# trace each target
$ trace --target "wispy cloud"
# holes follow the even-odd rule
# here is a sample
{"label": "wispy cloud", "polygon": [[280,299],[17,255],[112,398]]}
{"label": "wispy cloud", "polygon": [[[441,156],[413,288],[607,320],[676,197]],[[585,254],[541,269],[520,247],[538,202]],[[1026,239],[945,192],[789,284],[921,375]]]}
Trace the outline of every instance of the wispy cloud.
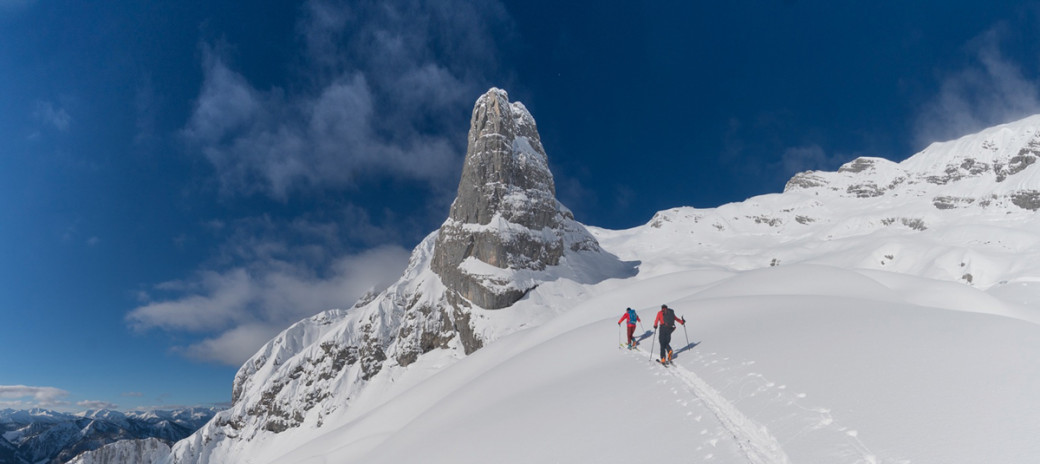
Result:
{"label": "wispy cloud", "polygon": [[986,127],[1011,121],[1040,112],[1040,80],[1025,73],[1022,67],[1002,53],[1002,43],[1016,31],[1004,23],[992,28],[969,43],[966,48],[971,59],[968,65],[945,74],[941,81],[938,93],[921,108],[915,124],[915,142],[922,147],[932,142],[947,140],[980,130]]}
{"label": "wispy cloud", "polygon": [[56,106],[51,102],[41,101],[37,101],[32,112],[32,118],[38,122],[45,125],[50,126],[62,132],[68,131],[71,125],[72,119],[68,112],[63,108]]}
{"label": "wispy cloud", "polygon": [[465,146],[464,130],[453,125],[463,119],[484,84],[485,70],[495,68],[491,27],[504,22],[504,10],[492,2],[365,2],[350,5],[320,0],[308,1],[298,28],[305,50],[305,63],[299,72],[307,84],[291,89],[258,89],[231,66],[224,53],[212,47],[204,48],[204,82],[191,116],[182,132],[184,138],[216,168],[224,194],[263,194],[283,200],[295,191],[352,186],[372,174],[422,181],[437,186],[457,172]]}
{"label": "wispy cloud", "polygon": [[284,328],[285,324],[278,324],[269,322],[237,326],[216,336],[188,346],[175,347],[174,351],[195,360],[220,363],[232,366],[240,366],[254,354],[265,343],[273,338]]}
{"label": "wispy cloud", "polygon": [[[312,270],[311,265],[271,259],[252,261],[250,267],[238,267],[221,272],[204,271],[189,279],[161,284],[156,290],[181,295],[170,299],[162,299],[147,303],[131,311],[126,318],[128,324],[138,332],[153,329],[199,333],[209,337],[197,343],[178,347],[175,351],[197,360],[239,365],[255,352],[260,346],[289,325],[322,310],[348,307],[367,292],[384,288],[400,276],[407,262],[408,252],[400,247],[384,246],[354,255],[340,257],[325,267],[322,273]],[[269,248],[283,250],[284,244],[270,243]]]}
{"label": "wispy cloud", "polygon": [[6,400],[3,404],[13,405],[17,407],[52,407],[65,405],[68,403],[63,399],[69,396],[69,392],[55,387],[48,387],[17,385],[0,385],[0,400]]}
{"label": "wispy cloud", "polygon": [[82,408],[87,409],[99,410],[104,409],[113,410],[118,409],[118,405],[108,402],[102,401],[98,401],[86,400],[77,402],[76,405]]}

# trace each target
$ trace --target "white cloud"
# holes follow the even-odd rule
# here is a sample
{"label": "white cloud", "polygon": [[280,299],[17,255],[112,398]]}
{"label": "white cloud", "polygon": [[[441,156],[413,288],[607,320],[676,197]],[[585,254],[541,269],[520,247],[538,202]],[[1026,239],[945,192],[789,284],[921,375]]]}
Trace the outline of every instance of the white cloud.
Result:
{"label": "white cloud", "polygon": [[258,292],[256,282],[245,269],[237,268],[222,273],[207,271],[200,272],[191,282],[169,282],[158,285],[160,289],[190,291],[195,293],[175,300],[154,302],[136,308],[127,315],[126,319],[132,328],[138,331],[142,331],[152,328],[159,328],[197,332],[218,329],[248,319],[248,309]]}
{"label": "white cloud", "polygon": [[504,10],[495,3],[450,2],[448,6],[415,1],[390,4],[345,5],[318,0],[308,2],[298,28],[305,50],[306,63],[300,72],[313,84],[301,89],[258,89],[230,67],[220,53],[208,48],[204,52],[204,82],[191,116],[181,133],[216,169],[224,194],[264,194],[283,201],[295,191],[352,186],[372,174],[427,182],[435,186],[457,173],[465,149],[464,118],[481,89],[484,70],[493,67],[495,55],[489,46],[496,37],[489,28],[496,24],[506,24]]}
{"label": "white cloud", "polygon": [[1038,90],[1038,81],[1035,76],[1027,76],[1019,65],[1005,57],[1001,50],[1001,42],[1010,31],[1007,27],[997,26],[976,38],[967,46],[972,58],[971,64],[948,74],[941,81],[938,94],[922,108],[917,118],[915,140],[921,147],[932,142],[947,140],[980,130],[987,127],[1015,120],[1040,112],[1040,94]]}
{"label": "white cloud", "polygon": [[172,299],[148,303],[131,311],[126,318],[129,325],[139,331],[153,329],[217,334],[197,343],[180,347],[174,350],[194,359],[240,365],[264,343],[293,323],[327,309],[348,307],[370,290],[381,290],[399,277],[407,264],[408,252],[397,246],[385,246],[354,255],[344,256],[331,262],[323,274],[314,273],[306,265],[274,260],[253,262],[251,271],[237,267],[223,272],[207,271],[188,281],[162,284],[163,290],[177,290],[181,295]]}
{"label": "white cloud", "polygon": [[5,402],[11,405],[19,405],[23,407],[52,407],[67,404],[63,399],[69,395],[68,391],[53,387],[28,386],[22,385],[0,385],[0,399],[9,400],[19,400]]}
{"label": "white cloud", "polygon": [[87,409],[100,410],[105,409],[109,410],[113,410],[118,409],[118,405],[109,402],[101,401],[84,400],[76,403],[77,406]]}
{"label": "white cloud", "polygon": [[[228,194],[246,194],[261,193],[284,200],[296,189],[328,188],[356,185],[358,178],[373,173],[385,173],[404,178],[439,182],[455,171],[464,150],[443,136],[404,131],[400,128],[391,136],[378,135],[373,120],[389,116],[375,112],[373,91],[362,73],[345,74],[327,85],[315,97],[286,101],[279,91],[263,93],[251,87],[242,76],[232,71],[218,58],[212,58],[206,70],[206,82],[191,119],[183,132],[188,141],[199,149],[217,170],[223,191]],[[435,101],[438,105],[449,104],[441,99]]]}
{"label": "white cloud", "polygon": [[178,347],[173,350],[195,360],[219,363],[234,366],[240,366],[264,344],[285,328],[275,324],[267,323],[238,326],[224,332],[213,338],[209,338],[198,343],[185,347]]}

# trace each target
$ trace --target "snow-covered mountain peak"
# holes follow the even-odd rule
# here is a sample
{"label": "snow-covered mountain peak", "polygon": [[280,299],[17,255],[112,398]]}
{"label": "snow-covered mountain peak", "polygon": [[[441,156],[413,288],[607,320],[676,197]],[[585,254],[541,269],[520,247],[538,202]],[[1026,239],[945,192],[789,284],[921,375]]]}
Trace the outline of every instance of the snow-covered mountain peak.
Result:
{"label": "snow-covered mountain peak", "polygon": [[[554,182],[534,119],[522,104],[509,102],[507,92],[493,88],[479,98],[474,106],[469,133],[469,143],[456,199],[452,205],[449,217],[439,230],[432,266],[449,290],[468,302],[486,309],[507,308],[542,282],[562,277],[586,282],[632,274],[630,268],[602,250],[596,240],[555,197]],[[597,269],[595,275],[581,271]],[[596,265],[585,265],[590,261],[596,261]]]}
{"label": "snow-covered mountain peak", "polygon": [[884,196],[927,197],[939,208],[958,208],[969,207],[982,208],[1012,205],[1032,211],[1040,209],[1040,169],[1035,165],[1040,153],[1040,114],[1017,121],[990,128],[952,141],[934,143],[919,153],[899,163],[895,163],[881,158],[862,157],[845,164],[835,173],[812,171],[800,173],[788,182],[785,191],[802,190],[828,190],[846,197],[870,198]]}
{"label": "snow-covered mountain peak", "polygon": [[955,140],[933,143],[916,155],[901,163],[907,169],[916,172],[930,172],[935,173],[944,172],[951,166],[983,164],[991,168],[998,177],[999,182],[1011,173],[1001,171],[999,165],[1009,166],[1016,157],[1035,158],[1040,144],[1040,115],[1033,115],[1020,120],[988,128],[977,133],[963,136]]}

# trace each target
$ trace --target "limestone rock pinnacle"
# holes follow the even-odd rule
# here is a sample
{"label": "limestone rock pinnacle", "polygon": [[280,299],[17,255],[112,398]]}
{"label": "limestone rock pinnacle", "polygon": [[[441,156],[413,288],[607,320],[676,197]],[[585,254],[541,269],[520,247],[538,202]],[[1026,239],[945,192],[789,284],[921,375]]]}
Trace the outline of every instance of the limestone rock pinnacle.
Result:
{"label": "limestone rock pinnacle", "polygon": [[506,91],[493,88],[477,100],[472,115],[465,161],[456,199],[451,207],[449,218],[440,229],[431,266],[448,288],[475,304],[486,309],[500,309],[511,305],[537,284],[535,280],[520,278],[519,271],[540,271],[559,264],[568,247],[574,250],[600,251],[598,243],[585,229],[574,221],[572,213],[556,200],[553,179],[534,119],[520,102],[510,103]]}

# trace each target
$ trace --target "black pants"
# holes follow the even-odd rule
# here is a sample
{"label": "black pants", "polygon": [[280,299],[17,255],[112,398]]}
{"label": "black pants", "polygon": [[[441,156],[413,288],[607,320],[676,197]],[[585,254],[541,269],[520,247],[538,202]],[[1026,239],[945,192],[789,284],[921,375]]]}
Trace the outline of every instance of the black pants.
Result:
{"label": "black pants", "polygon": [[666,358],[668,353],[671,349],[670,342],[672,333],[675,329],[675,327],[661,326],[659,330],[659,337],[661,348],[661,358]]}

